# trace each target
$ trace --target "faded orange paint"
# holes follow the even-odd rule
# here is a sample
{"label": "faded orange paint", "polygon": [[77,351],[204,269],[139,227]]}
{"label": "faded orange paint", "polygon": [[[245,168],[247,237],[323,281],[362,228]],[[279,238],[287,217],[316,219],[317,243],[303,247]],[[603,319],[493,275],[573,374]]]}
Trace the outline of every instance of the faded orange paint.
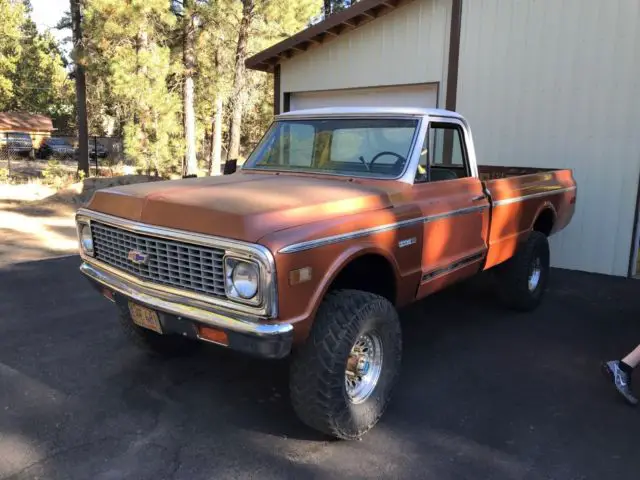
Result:
{"label": "faded orange paint", "polygon": [[[258,243],[267,247],[274,255],[277,277],[279,317],[271,321],[293,323],[295,342],[306,339],[321,300],[341,270],[354,259],[367,254],[379,255],[391,265],[397,288],[395,305],[402,306],[504,261],[513,255],[520,241],[528,235],[542,211],[550,208],[554,214],[554,232],[566,227],[573,214],[576,191],[568,189],[554,194],[553,190],[575,186],[571,171],[520,169],[514,172],[500,167],[480,167],[481,176],[489,179],[467,178],[411,185],[397,181],[359,179],[338,176],[264,172],[240,172],[231,176],[203,178],[118,187],[96,193],[87,208],[92,210],[152,225]],[[282,248],[304,242],[357,232],[381,226],[391,226],[383,231],[363,234],[295,253],[282,253]],[[310,266],[312,274],[310,281],[290,285],[289,272]],[[492,207],[492,203],[528,196],[535,196],[516,202]]]}

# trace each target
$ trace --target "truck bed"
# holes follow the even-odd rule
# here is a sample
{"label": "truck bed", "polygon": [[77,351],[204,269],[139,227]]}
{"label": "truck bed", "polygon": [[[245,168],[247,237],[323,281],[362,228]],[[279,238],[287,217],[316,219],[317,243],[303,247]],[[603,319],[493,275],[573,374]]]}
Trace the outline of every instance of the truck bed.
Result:
{"label": "truck bed", "polygon": [[517,176],[529,175],[538,173],[558,171],[557,169],[526,167],[497,166],[489,165],[478,165],[478,170],[480,178],[483,181],[496,179],[500,179]]}
{"label": "truck bed", "polygon": [[[489,250],[486,268],[499,264],[512,256],[523,237],[534,228],[550,235],[564,228],[572,218],[575,209],[576,195],[576,186],[571,170],[565,169],[532,168],[528,167],[483,166],[478,165],[479,175],[490,198],[492,213],[488,244]],[[538,226],[533,224],[539,222]]]}

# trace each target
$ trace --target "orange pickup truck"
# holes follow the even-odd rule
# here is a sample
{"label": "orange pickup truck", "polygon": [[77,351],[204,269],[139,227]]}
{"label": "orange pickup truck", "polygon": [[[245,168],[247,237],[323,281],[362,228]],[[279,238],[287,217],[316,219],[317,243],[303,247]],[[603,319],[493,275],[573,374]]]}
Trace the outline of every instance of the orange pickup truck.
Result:
{"label": "orange pickup truck", "polygon": [[172,355],[192,351],[199,342],[208,342],[266,358],[281,358],[291,354],[290,396],[297,415],[309,426],[341,439],[358,438],[374,426],[386,407],[401,365],[401,329],[396,309],[490,268],[499,280],[501,296],[509,306],[523,311],[535,308],[543,297],[549,274],[549,236],[566,227],[574,212],[577,190],[570,170],[477,166],[470,128],[463,117],[453,112],[433,109],[385,108],[336,108],[291,112],[278,116],[240,171],[225,176],[150,183],[101,190],[76,215],[83,272],[105,297],[117,304],[121,326],[136,343],[157,354]]}

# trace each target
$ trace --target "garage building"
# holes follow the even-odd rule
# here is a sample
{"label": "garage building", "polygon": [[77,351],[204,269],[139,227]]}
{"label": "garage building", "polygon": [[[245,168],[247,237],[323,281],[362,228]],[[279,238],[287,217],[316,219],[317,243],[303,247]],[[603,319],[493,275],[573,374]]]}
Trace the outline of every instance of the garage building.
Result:
{"label": "garage building", "polygon": [[571,168],[578,184],[578,203],[572,225],[552,239],[552,265],[559,267],[622,276],[637,275],[640,149],[640,2],[627,0],[364,0],[246,60],[248,68],[274,73],[274,105],[276,112],[327,106],[394,106],[437,107],[455,110],[466,116],[472,127],[479,163],[496,165]]}

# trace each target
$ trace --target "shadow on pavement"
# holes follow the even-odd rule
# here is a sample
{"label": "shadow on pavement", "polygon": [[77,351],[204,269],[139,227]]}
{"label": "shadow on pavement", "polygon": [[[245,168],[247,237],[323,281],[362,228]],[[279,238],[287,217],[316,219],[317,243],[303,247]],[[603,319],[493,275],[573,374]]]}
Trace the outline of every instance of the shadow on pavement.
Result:
{"label": "shadow on pavement", "polygon": [[300,424],[288,402],[288,362],[256,360],[211,347],[192,356],[171,361],[149,358],[127,342],[116,326],[114,308],[87,286],[77,271],[78,257],[17,264],[0,270],[0,456],[0,477],[25,478],[245,478],[385,477],[406,478],[636,478],[640,466],[635,445],[637,412],[621,404],[599,374],[598,361],[623,354],[640,337],[638,284],[632,281],[554,270],[551,289],[541,309],[531,314],[515,314],[500,307],[485,283],[476,281],[456,287],[403,310],[404,345],[403,371],[392,402],[381,423],[360,442],[338,442],[319,435]]}

